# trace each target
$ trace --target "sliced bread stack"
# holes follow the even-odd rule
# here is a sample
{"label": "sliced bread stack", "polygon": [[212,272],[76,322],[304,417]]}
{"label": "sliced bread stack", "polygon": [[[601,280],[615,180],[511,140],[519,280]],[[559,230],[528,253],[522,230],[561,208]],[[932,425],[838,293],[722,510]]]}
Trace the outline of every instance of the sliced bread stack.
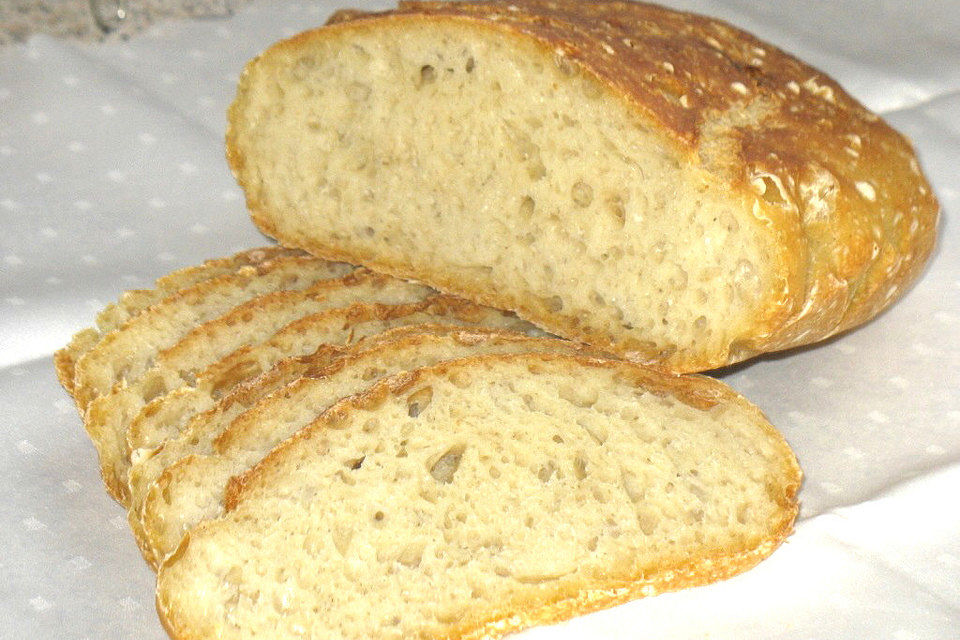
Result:
{"label": "sliced bread stack", "polygon": [[[498,634],[664,590],[707,582],[744,570],[773,550],[787,534],[796,515],[800,472],[790,450],[757,409],[718,382],[649,370],[570,341],[554,338],[508,313],[442,294],[422,285],[285,250],[259,250],[162,279],[157,289],[124,296],[111,313],[118,320],[81,333],[58,357],[59,371],[84,413],[109,492],[126,506],[131,527],[147,561],[159,571],[158,603],[163,621],[175,637],[330,637],[444,637],[451,633]],[[248,501],[269,467],[280,504]],[[251,564],[224,568],[204,556],[211,548],[229,556],[241,551]],[[243,508],[260,515],[247,531],[229,525]],[[229,590],[210,590],[202,582],[210,579]],[[328,432],[338,434],[336,449],[325,443]],[[312,582],[298,583],[303,572],[314,572]],[[312,538],[300,539],[305,522]],[[259,548],[268,539],[280,546]]]}
{"label": "sliced bread stack", "polygon": [[[789,532],[795,515],[800,474],[791,452],[757,409],[713,379],[661,375],[632,364],[540,349],[519,353],[474,355],[384,377],[366,391],[340,400],[230,483],[224,499],[226,514],[193,527],[159,569],[157,599],[161,619],[173,638],[488,638],[664,591],[713,581],[749,568],[772,551]],[[250,458],[236,457],[244,467],[288,431],[283,427],[262,428],[298,411],[290,406],[278,414],[273,407],[241,441]],[[355,391],[366,377],[349,363],[328,376],[327,394]],[[184,499],[202,501],[204,464],[196,464]],[[314,414],[328,399],[320,394],[305,414]],[[384,359],[371,353],[374,368]]]}
{"label": "sliced bread stack", "polygon": [[[282,359],[312,353],[334,344],[349,344],[365,334],[393,326],[443,318],[451,324],[473,324],[538,332],[535,328],[512,315],[438,293],[425,286],[376,274],[341,263],[331,263],[294,251],[269,249],[253,251],[179,272],[158,281],[157,289],[125,296],[105,312],[119,321],[102,320],[97,330],[84,330],[56,356],[58,372],[75,400],[100,457],[102,476],[111,495],[126,505],[130,496],[127,482],[133,442],[138,450],[154,448],[165,435],[174,435],[197,407],[209,408],[213,400]],[[161,431],[146,434],[150,417]],[[184,397],[194,398],[194,405],[183,401]],[[174,288],[179,281],[188,286]]]}

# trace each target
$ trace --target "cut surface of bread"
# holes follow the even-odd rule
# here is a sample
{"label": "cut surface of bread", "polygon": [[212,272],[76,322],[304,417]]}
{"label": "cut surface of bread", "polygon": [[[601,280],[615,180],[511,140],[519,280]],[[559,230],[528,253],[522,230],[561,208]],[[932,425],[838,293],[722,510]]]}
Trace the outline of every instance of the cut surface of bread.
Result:
{"label": "cut surface of bread", "polygon": [[78,406],[83,412],[94,398],[107,393],[118,383],[136,378],[146,370],[159,352],[172,346],[196,326],[213,319],[248,300],[272,291],[304,289],[321,280],[344,276],[355,268],[349,265],[300,256],[281,256],[260,264],[244,267],[234,273],[209,279],[187,288],[136,315],[118,329],[106,335],[77,361],[75,369],[74,394]]}
{"label": "cut surface of bread", "polygon": [[78,332],[66,347],[56,352],[54,358],[55,368],[59,381],[72,396],[75,363],[81,356],[98,343],[103,336],[119,328],[130,318],[176,292],[217,276],[230,274],[245,266],[251,266],[284,255],[303,255],[298,251],[276,246],[271,246],[244,251],[229,257],[209,260],[200,265],[184,268],[157,279],[152,289],[126,291],[117,302],[109,304],[97,316],[95,326]]}
{"label": "cut surface of bread", "polygon": [[[297,377],[302,368],[317,369],[338,355],[338,348],[363,340],[369,346],[375,344],[375,336],[391,329],[433,323],[494,328],[523,332],[533,336],[543,336],[539,330],[511,314],[480,306],[452,296],[439,295],[420,303],[403,305],[358,304],[305,318],[284,329],[259,347],[240,350],[210,367],[198,376],[194,387],[185,387],[150,405],[150,415],[143,411],[131,426],[129,438],[159,446],[131,450],[125,497],[130,525],[148,562],[155,564],[157,560],[146,541],[141,519],[142,503],[150,487],[167,467],[186,455],[182,448],[193,442],[211,442],[230,421],[280,385],[282,379]],[[227,394],[220,401],[217,391]],[[304,357],[302,363],[290,359]],[[263,371],[263,380],[256,377]]]}
{"label": "cut surface of bread", "polygon": [[192,329],[177,343],[154,357],[150,368],[138,377],[131,376],[127,383],[93,400],[88,407],[85,418],[87,430],[98,448],[102,474],[113,495],[119,495],[124,503],[129,454],[127,444],[127,426],[148,401],[188,384],[211,365],[237,351],[263,343],[284,327],[302,318],[335,308],[347,307],[358,301],[365,300],[390,304],[401,304],[421,301],[436,292],[424,286],[360,270],[342,278],[325,279],[304,290],[294,291],[275,291],[254,298],[232,309],[223,315]]}
{"label": "cut surface of bread", "polygon": [[[364,302],[308,316],[286,326],[264,343],[239,349],[211,365],[197,375],[193,383],[152,401],[133,420],[127,434],[129,451],[149,450],[177,434],[195,415],[208,411],[230,415],[240,411],[263,387],[259,384],[246,388],[243,384],[270,370],[281,361],[315,355],[327,358],[329,349],[346,345],[393,328],[435,322],[448,324],[508,329],[538,336],[544,335],[533,326],[509,313],[471,303],[460,298],[440,294],[419,302],[406,304],[373,304]],[[295,374],[297,364],[285,364],[274,376],[286,376]],[[147,452],[140,451],[135,457],[143,457]],[[275,377],[271,377],[269,384],[277,384]],[[237,396],[230,392],[240,386]]]}
{"label": "cut surface of bread", "polygon": [[[262,343],[290,331],[302,331],[302,324],[290,329],[285,328],[309,317],[318,318],[335,309],[347,309],[356,304],[417,305],[436,296],[436,291],[418,284],[361,270],[344,278],[320,283],[303,292],[282,292],[259,298],[242,305],[214,322],[198,327],[176,345],[160,355],[153,367],[130,389],[138,395],[137,412],[147,403],[151,406],[143,412],[158,424],[175,424],[182,421],[181,410],[176,417],[164,408],[172,391],[201,390],[197,381],[185,384],[183,378],[194,379],[219,361],[238,352],[244,353]],[[229,375],[222,375],[202,389],[215,398],[220,397],[240,381],[260,373],[258,369],[232,367]],[[133,430],[126,435],[131,449],[151,446],[152,442],[146,431]]]}
{"label": "cut surface of bread", "polygon": [[146,494],[141,517],[146,544],[155,565],[173,551],[186,531],[200,522],[222,515],[225,490],[230,477],[244,473],[279,444],[340,399],[366,390],[382,377],[448,360],[487,353],[522,353],[526,352],[583,353],[583,348],[564,340],[532,337],[498,330],[414,326],[420,333],[412,333],[404,328],[392,331],[380,339],[359,342],[322,368],[317,368],[278,391],[267,396],[222,429],[187,432],[164,447],[166,453],[176,449],[177,462],[168,466]]}
{"label": "cut surface of bread", "polygon": [[795,517],[800,471],[788,446],[757,409],[715,380],[664,376],[627,363],[558,355],[528,354],[466,358],[387,378],[362,395],[341,401],[230,486],[227,515],[192,529],[158,571],[157,609],[172,638],[197,640],[205,638],[493,638],[533,625],[556,621],[646,595],[718,580],[746,569],[768,555],[787,535]]}
{"label": "cut surface of bread", "polygon": [[810,343],[864,322],[896,299],[919,275],[933,246],[939,208],[907,140],[853,99],[832,79],[765,42],[720,21],[642,3],[574,0],[506,0],[489,2],[411,2],[390,13],[344,13],[332,24],[277,44],[246,66],[230,114],[228,156],[258,227],[288,245],[417,280],[489,305],[510,309],[548,330],[638,360],[660,362],[675,371],[707,370],[765,352]]}

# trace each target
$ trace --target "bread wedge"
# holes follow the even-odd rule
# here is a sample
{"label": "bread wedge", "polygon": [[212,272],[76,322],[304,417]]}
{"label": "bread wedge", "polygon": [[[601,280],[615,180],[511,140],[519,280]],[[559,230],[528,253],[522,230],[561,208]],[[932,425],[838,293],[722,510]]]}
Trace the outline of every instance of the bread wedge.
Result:
{"label": "bread wedge", "polygon": [[421,325],[391,330],[373,340],[362,340],[324,366],[315,368],[282,389],[266,396],[219,431],[215,429],[185,433],[183,437],[168,443],[164,450],[179,449],[179,460],[166,468],[145,495],[141,516],[146,545],[154,566],[174,550],[185,532],[200,522],[223,514],[226,485],[232,476],[240,475],[258,462],[276,446],[340,399],[369,389],[379,379],[393,374],[463,357],[492,353],[587,353],[583,347],[565,340],[530,337],[522,334],[492,329]]}
{"label": "bread wedge", "polygon": [[57,377],[68,393],[73,394],[75,362],[100,341],[103,336],[117,329],[133,316],[179,291],[215,277],[232,273],[243,267],[252,266],[283,255],[303,255],[298,251],[276,246],[270,246],[245,251],[229,257],[209,260],[200,265],[187,267],[166,275],[156,280],[153,289],[130,290],[124,293],[117,302],[109,304],[97,315],[95,327],[85,329],[75,334],[68,345],[55,353],[54,360]]}
{"label": "bread wedge", "polygon": [[647,4],[601,0],[505,0],[486,2],[404,2],[393,12],[340,14],[331,24],[276,44],[246,66],[229,116],[228,157],[258,227],[284,244],[420,281],[491,306],[509,309],[552,332],[642,361],[657,361],[676,371],[708,370],[766,352],[814,342],[864,322],[897,299],[919,275],[933,247],[939,208],[908,141],[821,72],[728,23]]}
{"label": "bread wedge", "polygon": [[106,335],[76,362],[74,380],[74,398],[82,413],[94,398],[107,393],[117,384],[138,377],[148,368],[157,353],[172,346],[196,326],[213,319],[248,300],[273,291],[304,289],[321,280],[344,276],[355,269],[351,265],[298,256],[282,256],[254,265],[244,267],[233,273],[209,279],[187,288],[136,315],[119,328]]}
{"label": "bread wedge", "polygon": [[466,358],[387,378],[362,395],[339,402],[230,486],[227,515],[193,528],[158,571],[157,609],[172,639],[313,638],[495,638],[532,625],[553,622],[643,596],[718,580],[745,570],[772,552],[789,532],[797,511],[795,496],[802,477],[791,450],[758,410],[722,384],[710,379],[667,376],[627,363],[560,355],[526,354]]}
{"label": "bread wedge", "polygon": [[232,309],[223,315],[193,328],[179,342],[155,356],[149,369],[94,400],[88,405],[85,417],[87,431],[98,447],[102,475],[112,494],[126,504],[125,493],[129,455],[127,444],[127,429],[131,421],[148,402],[182,386],[190,386],[195,377],[211,365],[239,349],[259,344],[271,338],[277,331],[301,318],[334,308],[347,307],[358,301],[366,300],[391,304],[403,304],[422,300],[436,293],[428,287],[360,270],[344,277],[323,280],[304,290],[296,291],[275,291],[252,299]]}

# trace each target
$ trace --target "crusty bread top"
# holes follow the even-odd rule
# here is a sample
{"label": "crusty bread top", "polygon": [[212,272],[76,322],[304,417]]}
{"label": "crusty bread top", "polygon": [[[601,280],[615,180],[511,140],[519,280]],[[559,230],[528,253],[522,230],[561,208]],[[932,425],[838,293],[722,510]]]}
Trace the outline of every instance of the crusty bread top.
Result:
{"label": "crusty bread top", "polygon": [[[775,47],[720,20],[636,2],[564,0],[495,0],[487,2],[403,2],[393,11],[370,13],[348,10],[333,15],[329,25],[276,45],[294,52],[299,44],[340,29],[373,29],[382,24],[409,21],[447,21],[533,39],[554,51],[558,65],[595,76],[634,109],[681,159],[701,168],[710,179],[726,184],[759,219],[768,222],[783,251],[768,258],[781,265],[778,301],[757,323],[758,331],[736,347],[727,362],[741,360],[754,354],[812,342],[865,322],[895,300],[919,275],[934,245],[939,206],[907,140],[850,96],[833,79]],[[228,132],[228,156],[236,174],[241,176],[244,159]],[[269,225],[253,208],[256,222],[270,232]]]}

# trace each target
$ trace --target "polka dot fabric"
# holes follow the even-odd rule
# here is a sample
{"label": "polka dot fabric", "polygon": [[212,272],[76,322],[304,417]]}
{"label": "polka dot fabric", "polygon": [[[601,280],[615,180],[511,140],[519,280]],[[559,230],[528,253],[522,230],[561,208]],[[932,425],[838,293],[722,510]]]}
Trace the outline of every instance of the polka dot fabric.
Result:
{"label": "polka dot fabric", "polygon": [[[260,2],[239,8],[231,19],[158,24],[126,42],[86,44],[43,37],[0,49],[0,430],[0,528],[6,535],[0,562],[0,638],[30,637],[69,640],[164,639],[153,606],[153,575],[140,558],[123,513],[103,492],[93,452],[70,400],[55,381],[50,355],[124,290],[146,286],[169,270],[265,243],[247,218],[241,193],[227,170],[223,146],[225,112],[244,62],[273,41],[321,23],[339,2]],[[737,0],[670,3],[732,20],[822,68],[913,140],[944,209],[939,247],[922,281],[888,312],[854,332],[800,351],[779,354],[716,373],[764,410],[795,449],[806,474],[800,523],[790,541],[756,569],[722,584],[645,600],[523,635],[538,639],[635,637],[637,627],[655,638],[778,639],[839,638],[956,639],[960,619],[960,511],[954,506],[960,482],[960,200],[955,168],[960,154],[960,53],[952,46],[960,17],[933,0],[917,3],[836,3],[836,8],[777,0],[759,5]],[[388,8],[388,2],[352,2],[365,9]]]}

